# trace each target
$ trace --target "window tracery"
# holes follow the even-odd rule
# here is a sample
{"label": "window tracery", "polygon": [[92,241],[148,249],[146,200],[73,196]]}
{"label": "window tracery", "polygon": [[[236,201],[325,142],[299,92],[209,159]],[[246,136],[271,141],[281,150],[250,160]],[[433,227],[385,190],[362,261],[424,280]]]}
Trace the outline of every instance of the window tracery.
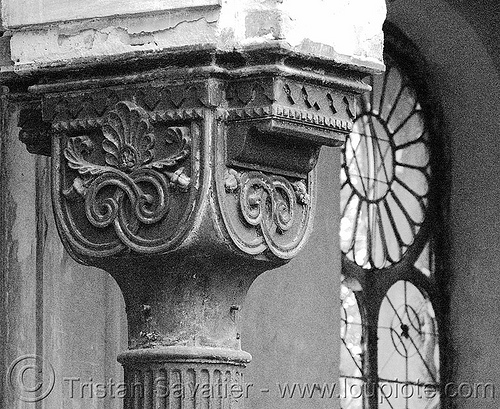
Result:
{"label": "window tracery", "polygon": [[[440,331],[443,323],[442,279],[439,275],[436,260],[441,221],[439,217],[439,172],[436,165],[439,155],[435,124],[418,66],[414,61],[416,51],[398,35],[387,35],[385,74],[371,77],[372,92],[364,94],[359,102],[360,109],[342,153],[340,246],[342,251],[341,322],[341,409],[373,409],[377,408],[418,409],[441,407],[442,363]],[[413,51],[409,56],[406,46]]]}

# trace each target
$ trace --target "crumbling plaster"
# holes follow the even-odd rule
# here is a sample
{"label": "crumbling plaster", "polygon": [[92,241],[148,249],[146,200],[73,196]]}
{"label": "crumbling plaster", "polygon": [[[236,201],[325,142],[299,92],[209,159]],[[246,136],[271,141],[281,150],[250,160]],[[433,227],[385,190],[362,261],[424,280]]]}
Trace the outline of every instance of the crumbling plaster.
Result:
{"label": "crumbling plaster", "polygon": [[140,13],[154,13],[163,11],[198,7],[219,6],[222,0],[107,0],[3,0],[2,5],[2,20],[5,27],[11,28],[52,23],[62,21],[75,20],[122,15],[130,15]]}
{"label": "crumbling plaster", "polygon": [[[19,19],[6,35],[11,36],[11,54],[15,70],[23,70],[85,59],[139,52],[157,51],[186,46],[211,45],[225,51],[267,43],[276,43],[298,52],[332,60],[339,63],[365,66],[375,69],[382,69],[382,25],[386,15],[385,0],[310,0],[306,3],[301,0],[231,0],[185,1],[186,8],[179,8],[179,0],[172,0],[170,9],[160,11],[127,14],[128,8],[123,5],[123,14],[100,18],[100,10],[94,10],[95,18],[32,24],[37,18],[27,16],[25,26]],[[45,1],[55,8],[58,1],[64,4],[64,0],[21,0],[38,4]],[[9,9],[8,5],[20,0],[4,0],[3,13]],[[4,25],[9,18],[3,15]],[[88,13],[92,12],[90,0]],[[33,14],[39,9],[34,7]]]}
{"label": "crumbling plaster", "polygon": [[104,19],[85,21],[64,22],[44,27],[33,27],[27,30],[14,31],[11,40],[11,48],[12,60],[18,65],[42,65],[91,57],[101,57],[141,51],[152,51],[188,45],[213,43],[217,12],[211,11],[192,11],[188,12],[184,10],[156,15],[119,17]]}
{"label": "crumbling plaster", "polygon": [[260,42],[281,40],[297,51],[315,54],[327,58],[338,58],[342,56],[354,57],[365,61],[380,62],[381,58],[383,41],[382,26],[386,16],[385,1],[375,0],[309,0],[305,2],[301,0],[224,0],[219,23],[221,48],[231,48]]}

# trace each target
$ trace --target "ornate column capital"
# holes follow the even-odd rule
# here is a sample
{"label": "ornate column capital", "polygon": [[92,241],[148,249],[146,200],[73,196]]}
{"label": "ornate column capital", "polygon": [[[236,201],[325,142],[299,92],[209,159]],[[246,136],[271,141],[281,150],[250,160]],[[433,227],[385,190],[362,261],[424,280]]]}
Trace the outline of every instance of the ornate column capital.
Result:
{"label": "ornate column capital", "polygon": [[[158,389],[176,379],[203,379],[210,384],[232,379],[241,384],[241,369],[251,358],[241,350],[237,316],[247,290],[259,273],[283,264],[298,254],[312,229],[316,195],[315,168],[321,146],[341,146],[356,114],[356,94],[368,88],[361,82],[362,72],[344,71],[278,48],[259,49],[236,54],[208,51],[158,60],[158,66],[118,74],[107,73],[90,79],[82,72],[68,81],[56,75],[29,88],[34,98],[21,114],[21,138],[31,152],[52,156],[52,196],[56,223],[66,250],[79,262],[105,269],[114,277],[124,294],[129,324],[129,351],[120,356],[128,381],[140,383],[149,394],[139,401],[131,396],[127,402],[129,408],[148,408],[146,401],[161,405]],[[228,399],[230,407],[239,407],[238,400]]]}
{"label": "ornate column capital", "polygon": [[[299,67],[293,55],[269,49],[266,65],[257,60],[264,53],[260,50],[245,56],[236,67],[229,67],[230,55],[213,53],[218,65],[201,65],[186,69],[175,67],[163,70],[130,74],[119,77],[107,76],[87,81],[58,82],[31,87],[41,101],[24,110],[22,116],[31,115],[28,120],[21,120],[21,139],[33,153],[48,154],[49,128],[52,136],[53,196],[56,221],[67,250],[79,261],[109,270],[123,262],[162,263],[166,266],[174,259],[173,253],[193,254],[197,248],[212,248],[228,256],[249,260],[256,257],[277,263],[295,256],[306,239],[314,210],[314,169],[321,146],[339,146],[351,128],[356,109],[355,94],[366,88],[356,73],[342,74],[332,72],[321,75]],[[41,113],[34,108],[41,105]]]}

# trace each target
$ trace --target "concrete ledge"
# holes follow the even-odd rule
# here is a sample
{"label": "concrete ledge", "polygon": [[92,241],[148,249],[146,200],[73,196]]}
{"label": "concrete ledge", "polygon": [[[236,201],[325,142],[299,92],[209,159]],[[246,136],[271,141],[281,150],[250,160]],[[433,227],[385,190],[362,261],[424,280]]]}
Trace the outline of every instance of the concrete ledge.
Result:
{"label": "concrete ledge", "polygon": [[[75,90],[163,80],[167,77],[178,75],[201,78],[213,77],[226,78],[242,75],[257,74],[268,74],[283,75],[289,78],[306,78],[319,85],[332,86],[364,92],[371,88],[361,80],[368,74],[382,71],[384,67],[376,64],[371,65],[352,59],[347,62],[342,63],[332,59],[326,59],[291,50],[288,45],[277,42],[246,47],[230,52],[219,51],[214,44],[207,44],[194,47],[181,47],[158,51],[129,53],[125,54],[57,62],[41,67],[32,66],[13,67],[0,73],[0,84],[7,86],[15,93],[14,89],[29,89],[33,93],[56,92],[60,89]],[[43,83],[38,82],[43,78]]]}

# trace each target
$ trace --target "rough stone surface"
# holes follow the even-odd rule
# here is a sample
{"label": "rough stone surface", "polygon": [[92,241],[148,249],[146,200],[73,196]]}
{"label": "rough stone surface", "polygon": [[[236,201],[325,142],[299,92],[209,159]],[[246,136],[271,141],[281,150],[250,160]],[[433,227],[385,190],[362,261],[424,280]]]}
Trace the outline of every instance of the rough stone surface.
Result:
{"label": "rough stone surface", "polygon": [[[101,7],[92,7],[93,0],[85,7],[85,14],[68,14],[63,22],[62,15],[49,17],[51,12],[39,10],[44,0],[22,0],[26,5],[22,12],[12,12],[19,7],[18,0],[7,0],[3,6],[3,20],[5,25],[12,30],[11,48],[15,69],[26,69],[78,60],[136,52],[159,51],[171,48],[187,46],[212,45],[224,51],[275,43],[298,52],[344,64],[379,69],[383,68],[382,55],[383,34],[382,27],[386,12],[384,0],[310,0],[305,7],[302,0],[221,0],[218,6],[215,1],[198,1],[146,2],[140,7],[136,5],[132,8],[128,2],[118,2],[113,7],[113,14],[108,9],[107,2]],[[50,11],[68,3],[61,0],[45,0]],[[152,2],[159,11],[152,12]]]}

